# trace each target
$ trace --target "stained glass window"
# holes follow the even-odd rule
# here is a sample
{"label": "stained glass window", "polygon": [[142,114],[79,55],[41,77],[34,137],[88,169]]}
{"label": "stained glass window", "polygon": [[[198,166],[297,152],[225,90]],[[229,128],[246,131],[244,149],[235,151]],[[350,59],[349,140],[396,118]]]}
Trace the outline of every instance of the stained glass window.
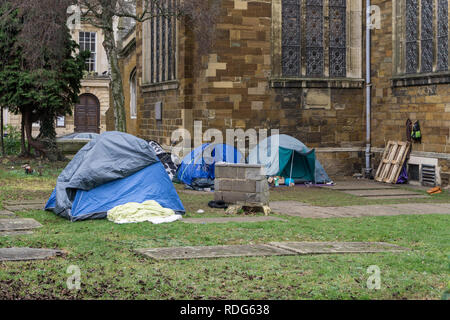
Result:
{"label": "stained glass window", "polygon": [[[404,37],[405,41],[405,63],[403,72],[407,74],[426,73],[448,71],[448,0],[405,0],[404,15],[400,18],[405,20],[405,33]],[[398,33],[398,39],[402,39],[403,35]]]}
{"label": "stained glass window", "polygon": [[330,8],[330,25],[329,44],[330,48],[329,52],[330,60],[330,76],[335,77],[345,77],[346,73],[346,0],[329,0]]}
{"label": "stained glass window", "polygon": [[306,76],[319,77],[324,75],[324,45],[323,41],[324,27],[323,0],[306,0],[306,28],[305,32],[306,40]]}
{"label": "stained glass window", "polygon": [[418,4],[418,0],[406,0],[406,73],[416,73],[418,69],[418,54],[419,50],[418,45],[418,37],[419,39],[418,31],[418,27],[419,19],[418,21],[419,14],[418,16],[419,9]]}
{"label": "stained glass window", "polygon": [[[281,56],[282,74],[286,77],[324,77],[326,65],[329,65],[329,77],[346,77],[347,73],[346,58],[347,60],[347,0],[328,0],[329,19],[325,19],[325,8],[324,0],[282,0],[282,24],[281,28],[282,32],[282,52]],[[304,66],[304,74],[302,74],[302,63]],[[326,54],[328,48],[328,54]]]}
{"label": "stained glass window", "polygon": [[448,22],[448,0],[439,0],[438,3],[438,16],[437,14],[438,19],[437,24],[438,24],[437,31],[437,71],[448,71],[448,50],[449,52],[448,43],[448,31],[449,27]]}
{"label": "stained glass window", "polygon": [[421,72],[433,72],[433,7],[433,0],[422,0],[421,3]]}
{"label": "stained glass window", "polygon": [[283,0],[282,4],[282,71],[284,76],[301,76],[301,53],[300,48],[301,42],[300,27],[301,23],[300,21],[301,5],[300,0]]}

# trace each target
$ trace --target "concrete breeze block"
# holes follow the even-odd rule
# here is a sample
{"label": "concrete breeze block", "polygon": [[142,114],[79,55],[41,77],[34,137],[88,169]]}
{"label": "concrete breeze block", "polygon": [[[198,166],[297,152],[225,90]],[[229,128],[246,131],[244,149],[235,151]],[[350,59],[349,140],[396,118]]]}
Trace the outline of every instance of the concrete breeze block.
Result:
{"label": "concrete breeze block", "polygon": [[258,165],[218,163],[215,168],[215,201],[223,201],[230,204],[243,203],[267,205],[269,201],[269,186],[264,173],[262,166]]}
{"label": "concrete breeze block", "polygon": [[233,179],[229,179],[217,178],[216,176],[215,183],[215,190],[226,191],[233,191],[233,185],[234,181]]}
{"label": "concrete breeze block", "polygon": [[238,171],[236,167],[219,165],[220,164],[216,164],[215,167],[215,176],[221,178],[225,178],[234,179],[237,177],[237,173]]}

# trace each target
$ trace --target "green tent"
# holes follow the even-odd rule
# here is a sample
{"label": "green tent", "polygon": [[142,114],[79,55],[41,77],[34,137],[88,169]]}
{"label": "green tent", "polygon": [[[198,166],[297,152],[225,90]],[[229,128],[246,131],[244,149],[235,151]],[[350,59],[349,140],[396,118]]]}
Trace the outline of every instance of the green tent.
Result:
{"label": "green tent", "polygon": [[249,163],[254,164],[263,164],[265,168],[265,172],[267,176],[280,176],[293,179],[297,183],[309,182],[323,184],[331,182],[331,180],[326,173],[320,162],[316,159],[315,150],[307,148],[302,142],[288,135],[273,135],[263,141],[250,152],[249,159]]}
{"label": "green tent", "polygon": [[308,153],[302,154],[293,150],[280,147],[279,150],[279,170],[276,176],[281,176],[285,178],[289,178],[293,179],[297,182],[306,182],[315,181],[315,165],[316,159],[314,150],[312,150]]}

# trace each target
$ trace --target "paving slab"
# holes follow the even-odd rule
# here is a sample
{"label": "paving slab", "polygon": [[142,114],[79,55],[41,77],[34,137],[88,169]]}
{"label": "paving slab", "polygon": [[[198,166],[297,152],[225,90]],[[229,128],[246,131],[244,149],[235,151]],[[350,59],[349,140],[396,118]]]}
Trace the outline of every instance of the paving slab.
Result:
{"label": "paving slab", "polygon": [[36,199],[32,200],[6,200],[5,199],[4,204],[11,206],[31,205],[36,204],[44,204],[48,201],[45,199]]}
{"label": "paving slab", "polygon": [[337,181],[335,182],[336,184],[332,186],[324,185],[326,186],[320,186],[323,188],[342,191],[361,190],[376,190],[395,189],[392,185],[364,180],[356,180],[354,181]]}
{"label": "paving slab", "polygon": [[12,212],[7,210],[6,210],[0,210],[0,218],[9,218],[17,216]]}
{"label": "paving slab", "polygon": [[0,236],[17,236],[28,235],[32,235],[33,233],[32,231],[28,231],[24,230],[25,231],[18,230],[20,231],[0,231]]}
{"label": "paving slab", "polygon": [[394,208],[395,211],[399,210],[404,210],[406,215],[407,214],[450,214],[450,204],[432,204],[426,203],[420,204],[394,204],[389,206],[393,208]]}
{"label": "paving slab", "polygon": [[0,219],[0,232],[5,232],[18,231],[29,230],[39,228],[43,226],[38,222],[36,220],[27,218],[28,219]]}
{"label": "paving slab", "polygon": [[16,212],[19,211],[38,210],[44,210],[45,204],[46,203],[43,203],[39,204],[32,204],[14,205],[4,205],[4,208],[10,211]]}
{"label": "paving slab", "polygon": [[287,250],[295,252],[302,255],[311,254],[321,254],[354,253],[366,253],[389,252],[400,252],[410,250],[406,248],[391,244],[379,242],[271,242],[270,245]]}
{"label": "paving slab", "polygon": [[429,198],[430,197],[426,195],[414,194],[416,195],[410,194],[412,195],[394,195],[376,196],[366,196],[361,198],[372,200],[377,200],[396,199],[412,199],[421,198],[421,199],[425,198]]}
{"label": "paving slab", "polygon": [[0,248],[0,261],[17,261],[38,260],[42,260],[57,256],[61,256],[65,253],[60,250],[45,249],[31,248]]}
{"label": "paving slab", "polygon": [[281,221],[286,222],[286,220],[280,218],[267,216],[258,216],[254,217],[230,217],[208,218],[186,218],[179,221],[184,223],[195,224],[202,224],[223,223],[227,223],[231,222],[240,223],[253,223],[257,222],[276,221]]}
{"label": "paving slab", "polygon": [[244,256],[270,256],[291,255],[295,255],[295,252],[272,246],[261,244],[257,245],[239,245],[217,246],[178,247],[164,248],[135,249],[135,251],[148,257],[158,260],[173,260],[188,259],[211,258],[241,257]]}
{"label": "paving slab", "polygon": [[408,215],[425,214],[450,214],[450,204],[432,204],[428,203],[406,204],[374,205],[355,206],[335,207],[328,207],[306,206],[302,203],[298,203],[297,205],[291,201],[279,201],[277,202],[271,202],[270,206],[274,212],[291,216],[306,218],[346,218],[357,217],[380,216]]}
{"label": "paving slab", "polygon": [[425,196],[416,192],[401,189],[397,189],[393,188],[392,189],[374,190],[360,190],[342,191],[345,193],[357,196],[364,197],[377,197],[384,196],[382,197],[401,196]]}

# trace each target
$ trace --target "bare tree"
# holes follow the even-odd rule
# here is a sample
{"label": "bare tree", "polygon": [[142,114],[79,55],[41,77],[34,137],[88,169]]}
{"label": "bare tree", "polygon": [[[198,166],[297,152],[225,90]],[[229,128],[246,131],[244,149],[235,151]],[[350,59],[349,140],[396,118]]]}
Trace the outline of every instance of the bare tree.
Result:
{"label": "bare tree", "polygon": [[126,132],[126,117],[124,103],[124,93],[121,72],[119,66],[119,50],[114,27],[115,18],[129,18],[141,23],[156,17],[176,17],[183,20],[195,33],[198,41],[203,44],[199,45],[199,50],[207,50],[210,45],[217,15],[217,0],[178,0],[176,6],[169,6],[167,0],[77,0],[76,4],[80,6],[84,20],[88,23],[102,30],[104,37],[103,46],[106,52],[110,66],[111,72],[111,86],[113,101],[115,121],[115,130]]}

